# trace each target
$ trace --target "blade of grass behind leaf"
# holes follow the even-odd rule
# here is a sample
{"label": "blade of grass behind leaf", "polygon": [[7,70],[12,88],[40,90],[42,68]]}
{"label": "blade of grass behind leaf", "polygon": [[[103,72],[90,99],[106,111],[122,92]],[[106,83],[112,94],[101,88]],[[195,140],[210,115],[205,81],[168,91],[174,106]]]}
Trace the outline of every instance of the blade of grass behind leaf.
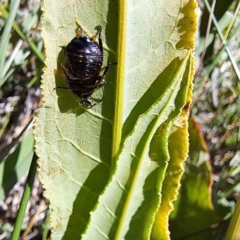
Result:
{"label": "blade of grass behind leaf", "polygon": [[[19,25],[14,21],[13,20],[12,26],[17,33],[20,37],[23,40],[27,42],[28,42],[28,43],[32,50],[39,59],[40,61],[44,62],[44,58],[43,54],[39,51],[37,47],[33,41],[28,39],[25,35],[21,30]],[[0,5],[0,11],[5,19],[8,19],[9,15],[7,11],[2,7]]]}
{"label": "blade of grass behind leaf", "polygon": [[36,171],[37,163],[36,165],[37,157],[34,153],[32,160],[31,166],[30,167],[29,172],[25,186],[23,195],[21,201],[17,217],[14,228],[12,238],[12,240],[16,240],[20,238],[19,237],[25,212],[27,205],[31,192]]}
{"label": "blade of grass behind leaf", "polygon": [[[218,23],[214,15],[213,16],[213,22],[222,41],[222,42],[226,49],[226,51],[228,55],[231,62],[232,62],[233,68],[237,76],[239,81],[240,81],[240,74],[239,69],[236,62],[235,61],[230,50],[229,51],[229,47],[227,45],[226,39],[223,37],[225,36],[223,36]],[[211,11],[210,5],[209,4],[207,0],[204,0],[204,2],[209,12]]]}
{"label": "blade of grass behind leaf", "polygon": [[4,76],[3,71],[5,63],[6,53],[8,43],[10,38],[10,34],[12,27],[12,25],[16,16],[17,12],[20,2],[20,0],[16,0],[11,2],[10,13],[8,18],[4,29],[3,32],[0,43],[0,88],[4,82],[3,83],[3,78]]}

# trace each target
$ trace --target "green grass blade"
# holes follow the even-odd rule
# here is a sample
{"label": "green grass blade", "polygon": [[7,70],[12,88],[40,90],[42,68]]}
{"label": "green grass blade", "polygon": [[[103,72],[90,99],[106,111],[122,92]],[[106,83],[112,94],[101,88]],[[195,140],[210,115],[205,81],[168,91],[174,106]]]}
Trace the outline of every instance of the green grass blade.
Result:
{"label": "green grass blade", "polygon": [[233,213],[232,218],[229,225],[227,233],[225,239],[226,240],[240,239],[240,198],[239,196],[236,204],[235,209]]}
{"label": "green grass blade", "polygon": [[48,210],[46,214],[46,218],[45,222],[43,226],[43,229],[42,240],[47,240],[48,233],[50,224],[49,225],[50,219],[50,211]]}
{"label": "green grass blade", "polygon": [[37,67],[35,75],[32,80],[31,80],[27,86],[27,88],[31,88],[36,82],[40,82],[42,71],[42,67],[44,66],[41,65]]}
{"label": "green grass blade", "polygon": [[[14,21],[13,22],[12,26],[17,33],[20,37],[23,40],[27,42],[28,42],[28,43],[34,54],[38,57],[40,61],[44,62],[44,57],[42,53],[40,52],[38,48],[32,40],[29,40],[21,30],[18,24]],[[0,11],[5,19],[8,19],[9,15],[7,11],[2,7],[0,5]]]}
{"label": "green grass blade", "polygon": [[0,154],[0,164],[6,157],[7,156],[8,156],[10,149],[18,142],[29,127],[32,124],[33,120],[31,119],[26,125],[16,138],[14,139],[10,145],[3,150]]}
{"label": "green grass blade", "polygon": [[24,192],[21,201],[20,206],[17,217],[12,236],[12,240],[18,240],[21,229],[24,216],[27,205],[31,192],[34,180],[34,176],[35,178],[37,163],[36,165],[37,158],[38,157],[34,154],[27,179],[27,181],[25,185]]}
{"label": "green grass blade", "polygon": [[5,161],[0,164],[0,201],[4,200],[7,196],[9,192],[14,186],[17,182],[21,180],[22,177],[26,174],[29,169],[33,155],[33,144],[34,142],[32,132],[31,132],[27,134],[22,141],[15,150],[15,151],[8,156]]}
{"label": "green grass blade", "polygon": [[5,76],[11,65],[14,60],[14,59],[22,45],[23,41],[24,40],[19,40],[16,45],[7,61],[6,61],[3,71],[3,76]]}
{"label": "green grass blade", "polygon": [[204,72],[206,73],[198,80],[198,81],[194,86],[194,91],[195,93],[194,98],[192,103],[192,107],[193,106],[199,97],[199,96],[201,93],[201,87],[205,80],[213,70],[219,62],[221,59],[222,61],[223,55],[224,53],[227,45],[232,39],[238,30],[240,26],[240,22],[234,29],[227,40],[226,39],[227,44],[222,46],[222,48],[217,53],[212,62],[207,66],[206,67]]}
{"label": "green grass blade", "polygon": [[17,12],[20,2],[20,0],[15,0],[14,2],[13,0],[10,9],[10,13],[8,18],[4,29],[3,32],[0,43],[0,87],[2,86],[3,82],[3,76],[4,78],[3,71],[5,63],[6,53],[7,48],[10,37],[10,34],[14,20],[16,16]]}
{"label": "green grass blade", "polygon": [[[213,14],[213,22],[216,28],[222,42],[226,49],[226,51],[233,66],[233,68],[237,76],[239,81],[240,81],[240,74],[239,67],[238,67],[236,62],[235,61],[229,48],[227,45],[226,39],[224,37],[219,26],[218,22]],[[209,12],[211,11],[211,8],[208,2],[208,0],[204,0],[204,2]]]}

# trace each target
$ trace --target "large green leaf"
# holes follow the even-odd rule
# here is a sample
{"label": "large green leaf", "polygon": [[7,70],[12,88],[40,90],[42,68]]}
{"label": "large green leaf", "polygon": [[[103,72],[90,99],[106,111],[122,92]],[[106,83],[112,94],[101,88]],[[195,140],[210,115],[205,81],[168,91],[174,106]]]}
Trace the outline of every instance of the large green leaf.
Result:
{"label": "large green leaf", "polygon": [[179,192],[178,198],[174,205],[175,205],[174,211],[171,213],[170,226],[172,239],[175,239],[187,237],[189,239],[216,239],[213,234],[215,230],[212,226],[220,221],[221,218],[213,207],[211,199],[211,189],[212,181],[210,164],[209,162],[210,156],[200,128],[199,124],[195,122],[193,118],[189,118],[189,137],[190,141],[189,156],[185,164],[185,168],[186,170],[182,178],[181,183],[182,186]]}
{"label": "large green leaf", "polygon": [[[168,148],[168,140],[175,128],[177,119],[182,113],[184,107],[189,101],[193,71],[192,51],[194,42],[194,34],[196,26],[195,1],[191,0],[175,1],[100,1],[73,1],[69,2],[45,0],[43,5],[42,34],[45,43],[46,57],[42,85],[43,104],[36,115],[35,126],[36,152],[39,157],[38,164],[39,175],[45,189],[45,196],[50,199],[52,235],[52,239],[150,239],[156,213],[160,207],[162,185],[170,156]],[[96,34],[96,25],[101,24],[103,28],[104,56],[104,66],[109,61],[117,61],[118,65],[111,68],[107,79],[111,81],[105,88],[105,97],[104,102],[88,110],[80,106],[78,99],[64,89],[55,90],[55,87],[64,85],[59,64],[64,61],[61,46],[66,46],[73,37],[78,23],[86,34],[90,36]],[[183,161],[188,149],[179,147],[179,151],[184,153]],[[94,97],[101,98],[101,91],[97,91]]]}
{"label": "large green leaf", "polygon": [[[161,193],[162,197],[159,208],[156,214],[151,237],[155,240],[159,240],[170,239],[170,233],[168,227],[169,216],[173,208],[173,201],[177,199],[178,193],[180,186],[180,180],[184,171],[182,162],[186,159],[188,151],[189,146],[188,141],[188,123],[189,107],[191,102],[192,90],[192,82],[189,83],[187,91],[182,91],[179,93],[178,100],[176,103],[176,107],[183,110],[175,119],[173,123],[169,137],[165,140],[168,147],[169,157],[169,161],[167,166],[166,171],[162,185]],[[194,73],[193,64],[193,59],[191,58],[188,64],[183,79],[192,79]],[[181,90],[185,90],[182,87]]]}
{"label": "large green leaf", "polygon": [[[171,125],[171,121],[179,112],[179,108],[174,108],[177,104],[177,100],[186,100],[186,95],[188,87],[188,78],[183,78],[184,72],[189,65],[189,55],[187,55],[170,83],[168,88],[145,114],[140,115],[133,130],[125,141],[119,155],[116,172],[114,172],[111,181],[100,198],[96,209],[92,212],[89,226],[83,239],[94,239],[97,235],[100,228],[102,233],[107,236],[109,235],[111,240],[115,237],[118,239],[134,239],[145,239],[149,238],[155,215],[160,202],[159,193],[164,176],[167,163],[169,158],[166,143]],[[182,85],[181,99],[176,98],[180,88]],[[102,218],[108,220],[103,222]],[[115,227],[114,231],[111,226]]]}

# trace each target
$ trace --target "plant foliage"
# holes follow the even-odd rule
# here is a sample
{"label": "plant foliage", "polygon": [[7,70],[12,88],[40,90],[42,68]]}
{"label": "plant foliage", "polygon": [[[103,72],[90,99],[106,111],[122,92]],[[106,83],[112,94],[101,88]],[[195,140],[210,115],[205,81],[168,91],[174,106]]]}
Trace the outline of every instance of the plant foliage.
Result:
{"label": "plant foliage", "polygon": [[[187,121],[192,89],[194,36],[196,28],[195,0],[171,1],[114,1],[53,1],[45,0],[43,5],[42,34],[45,43],[46,57],[42,85],[43,104],[37,113],[34,132],[36,143],[35,147],[38,158],[38,173],[45,189],[45,196],[50,200],[51,214],[52,239],[169,239],[168,218],[172,208],[172,201],[176,198],[183,169],[182,162],[187,158],[188,144]],[[104,66],[109,61],[118,61],[117,67],[112,67],[106,79],[111,81],[105,88],[105,98],[103,103],[90,109],[83,108],[75,97],[66,90],[54,88],[65,85],[59,65],[64,61],[62,47],[67,45],[74,36],[74,31],[79,24],[84,33],[89,36],[95,35],[98,23],[103,26],[104,57]],[[101,91],[97,91],[94,97],[101,98]]]}

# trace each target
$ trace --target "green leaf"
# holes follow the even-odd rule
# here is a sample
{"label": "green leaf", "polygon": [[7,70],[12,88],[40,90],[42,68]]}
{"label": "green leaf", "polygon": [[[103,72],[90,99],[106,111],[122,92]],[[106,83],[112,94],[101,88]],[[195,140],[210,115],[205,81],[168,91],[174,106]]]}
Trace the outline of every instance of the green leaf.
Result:
{"label": "green leaf", "polygon": [[[186,159],[188,151],[189,146],[188,141],[188,123],[189,107],[191,102],[192,90],[192,82],[189,82],[188,89],[180,92],[178,98],[181,101],[177,101],[176,104],[182,111],[173,122],[173,126],[171,129],[171,133],[166,141],[168,147],[169,157],[169,162],[166,171],[164,180],[162,185],[162,189],[161,193],[162,197],[158,211],[157,211],[151,237],[154,239],[170,239],[168,226],[169,216],[173,208],[172,202],[177,199],[178,193],[180,186],[180,182],[183,172],[183,167],[182,162]],[[192,79],[194,73],[193,64],[193,58],[191,58],[188,64],[188,68],[186,69],[184,79]],[[183,88],[180,89],[184,90]]]}
{"label": "green leaf", "polygon": [[211,199],[211,188],[212,182],[210,165],[209,161],[210,157],[203,137],[201,133],[200,126],[195,122],[193,118],[189,119],[190,149],[189,156],[186,162],[185,171],[181,181],[181,187],[178,198],[174,205],[175,207],[171,215],[170,227],[172,239],[175,239],[188,236],[189,239],[214,239],[213,234],[215,230],[212,227],[213,224],[217,224],[221,219],[217,212],[214,210]]}
{"label": "green leaf", "polygon": [[[84,239],[93,239],[97,237],[100,228],[103,240],[105,235],[111,239],[115,237],[117,239],[137,239],[141,238],[145,239],[149,238],[156,210],[159,204],[159,192],[169,157],[168,156],[167,148],[159,148],[159,146],[164,146],[169,133],[170,122],[179,110],[175,109],[177,97],[182,82],[182,89],[185,94],[185,99],[181,96],[186,102],[186,93],[188,89],[189,78],[183,78],[186,67],[190,66],[189,61],[189,55],[187,55],[180,65],[178,70],[170,83],[168,88],[145,114],[140,115],[132,132],[125,141],[121,150],[117,163],[117,169],[103,194],[99,199],[97,207],[91,214],[91,218],[89,226],[83,238]],[[107,219],[107,225],[102,219]]]}
{"label": "green leaf", "polygon": [[4,162],[1,162],[0,167],[0,200],[3,200],[15,184],[28,172],[32,158],[33,154],[33,137],[32,132],[25,137],[21,143],[12,154],[10,154]]}
{"label": "green leaf", "polygon": [[[161,202],[161,190],[169,159],[168,140],[175,127],[175,122],[182,113],[184,106],[190,102],[191,83],[193,76],[192,51],[196,26],[195,1],[154,1],[150,3],[139,1],[132,2],[120,1],[77,1],[65,2],[45,0],[43,6],[42,31],[46,52],[45,66],[42,83],[43,104],[36,116],[34,133],[36,141],[36,152],[39,157],[38,163],[39,176],[45,189],[45,196],[50,200],[52,235],[52,239],[134,239],[150,239],[155,217]],[[104,102],[90,109],[83,108],[72,94],[63,89],[54,90],[56,86],[65,86],[59,65],[64,61],[62,47],[67,45],[75,35],[74,31],[79,24],[86,35],[91,36],[96,33],[98,23],[103,26],[104,63],[118,61],[118,66],[112,66],[106,79],[111,81],[105,88],[105,97]],[[94,98],[101,98],[101,90],[94,94]],[[187,148],[183,150],[186,156]]]}

